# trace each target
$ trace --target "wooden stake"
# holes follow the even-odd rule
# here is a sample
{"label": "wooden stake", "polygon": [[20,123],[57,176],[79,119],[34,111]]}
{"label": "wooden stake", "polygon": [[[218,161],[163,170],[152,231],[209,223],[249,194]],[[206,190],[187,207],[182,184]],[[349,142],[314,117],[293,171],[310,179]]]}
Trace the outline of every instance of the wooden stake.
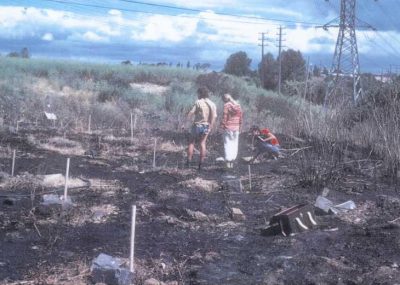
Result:
{"label": "wooden stake", "polygon": [[154,141],[154,145],[153,160],[153,168],[157,167],[156,166],[156,150],[157,140],[155,137]]}
{"label": "wooden stake", "polygon": [[134,242],[135,236],[136,210],[136,205],[133,205],[132,207],[132,211],[131,230],[131,236],[130,255],[130,272],[134,273]]}
{"label": "wooden stake", "polygon": [[249,191],[253,190],[252,189],[252,185],[251,172],[251,165],[248,165],[249,180],[249,186],[250,190]]}
{"label": "wooden stake", "polygon": [[16,150],[13,150],[12,164],[11,175],[12,176],[14,176],[15,163],[16,155]]}
{"label": "wooden stake", "polygon": [[133,131],[134,127],[133,120],[133,113],[131,113],[130,116],[130,122],[131,136],[131,142],[133,142]]}
{"label": "wooden stake", "polygon": [[88,124],[88,132],[90,135],[91,131],[91,114],[89,115]]}
{"label": "wooden stake", "polygon": [[70,158],[67,158],[67,164],[66,168],[65,181],[64,196],[64,200],[65,202],[67,201],[68,189],[68,184],[69,172],[70,162]]}
{"label": "wooden stake", "polygon": [[137,118],[137,114],[134,115],[133,129],[136,130]]}
{"label": "wooden stake", "polygon": [[19,121],[17,121],[16,130],[17,133],[19,129]]}

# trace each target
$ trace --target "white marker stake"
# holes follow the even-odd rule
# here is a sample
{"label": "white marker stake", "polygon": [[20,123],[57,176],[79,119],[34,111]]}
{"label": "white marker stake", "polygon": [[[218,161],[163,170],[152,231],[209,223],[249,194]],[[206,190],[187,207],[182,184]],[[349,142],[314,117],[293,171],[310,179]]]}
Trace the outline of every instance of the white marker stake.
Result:
{"label": "white marker stake", "polygon": [[65,203],[67,201],[68,187],[69,170],[70,164],[70,158],[67,158],[67,164],[66,169],[65,182],[64,195],[64,199]]}
{"label": "white marker stake", "polygon": [[251,167],[249,164],[248,166],[249,180],[249,186],[251,192],[252,186],[251,171]]}
{"label": "white marker stake", "polygon": [[134,115],[133,129],[136,130],[137,118],[137,114]]}
{"label": "white marker stake", "polygon": [[157,140],[155,137],[154,141],[154,145],[153,160],[153,168],[157,167],[156,166],[156,150]]}
{"label": "white marker stake", "polygon": [[131,142],[133,142],[133,131],[134,127],[133,120],[133,115],[131,112],[130,117],[130,121],[131,135]]}
{"label": "white marker stake", "polygon": [[19,130],[19,121],[17,121],[16,130],[17,133]]}
{"label": "white marker stake", "polygon": [[130,272],[134,273],[134,247],[135,231],[136,209],[136,205],[133,205],[132,208],[132,212],[131,231],[131,238],[130,257]]}
{"label": "white marker stake", "polygon": [[16,155],[16,150],[13,150],[12,165],[11,176],[14,176],[15,163]]}
{"label": "white marker stake", "polygon": [[90,135],[91,131],[91,115],[89,115],[88,124],[88,132]]}

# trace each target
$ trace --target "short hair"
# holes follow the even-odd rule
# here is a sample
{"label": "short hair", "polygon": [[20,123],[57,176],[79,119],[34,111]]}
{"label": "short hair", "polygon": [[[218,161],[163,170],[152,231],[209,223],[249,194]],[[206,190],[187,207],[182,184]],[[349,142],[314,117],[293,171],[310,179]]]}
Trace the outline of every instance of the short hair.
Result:
{"label": "short hair", "polygon": [[208,98],[209,96],[209,90],[205,87],[199,87],[197,91],[199,98]]}
{"label": "short hair", "polygon": [[260,131],[260,130],[259,126],[255,125],[254,124],[251,128],[251,131]]}

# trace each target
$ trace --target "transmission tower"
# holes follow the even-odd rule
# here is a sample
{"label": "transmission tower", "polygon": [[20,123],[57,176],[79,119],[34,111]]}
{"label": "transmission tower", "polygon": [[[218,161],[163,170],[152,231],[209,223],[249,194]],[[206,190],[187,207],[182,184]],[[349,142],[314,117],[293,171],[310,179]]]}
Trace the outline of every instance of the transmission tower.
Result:
{"label": "transmission tower", "polygon": [[[330,78],[326,94],[325,102],[340,89],[345,90],[344,88],[350,83],[352,86],[352,100],[355,104],[362,96],[363,92],[361,82],[359,60],[359,56],[356,37],[356,20],[358,20],[356,16],[356,0],[341,0],[340,7],[340,16],[321,27],[326,30],[331,27],[338,27],[339,29],[332,65],[330,72]],[[366,25],[370,28],[372,26]],[[344,90],[343,93],[347,93]]]}

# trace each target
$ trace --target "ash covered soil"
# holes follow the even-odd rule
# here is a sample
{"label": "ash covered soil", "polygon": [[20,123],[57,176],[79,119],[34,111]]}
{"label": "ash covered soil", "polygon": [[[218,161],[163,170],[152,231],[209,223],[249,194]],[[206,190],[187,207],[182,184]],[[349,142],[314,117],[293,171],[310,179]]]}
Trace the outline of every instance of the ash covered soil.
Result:
{"label": "ash covered soil", "polygon": [[[291,149],[284,158],[275,161],[265,158],[251,166],[252,180],[250,189],[248,164],[239,161],[233,170],[226,170],[214,160],[223,153],[221,138],[216,135],[210,136],[207,162],[202,170],[184,168],[186,137],[181,133],[165,133],[155,130],[137,133],[132,142],[127,134],[92,135],[75,133],[63,135],[54,130],[31,130],[16,134],[2,133],[0,140],[0,166],[2,171],[10,174],[12,150],[17,149],[15,176],[10,177],[3,173],[0,186],[0,284],[92,284],[90,273],[91,261],[101,253],[123,258],[129,257],[131,206],[137,205],[135,256],[135,284],[143,284],[149,278],[172,284],[400,284],[400,218],[400,200],[396,181],[387,179],[380,161],[365,150],[356,148],[347,149],[342,153],[332,153],[333,160],[324,160],[315,142],[296,140],[280,136],[284,148]],[[330,188],[327,198],[338,204],[353,199],[357,209],[335,215],[316,215],[318,226],[314,229],[286,237],[281,235],[261,236],[261,229],[266,227],[271,216],[283,209],[302,203],[313,204],[324,187]],[[68,191],[75,206],[66,212],[56,208],[45,209],[41,207],[42,195],[52,193],[62,195],[64,186],[51,187],[43,185],[38,179],[39,175],[65,173],[67,156],[71,158],[70,176],[85,182],[85,186],[73,187]],[[227,175],[239,178],[243,186],[242,193],[225,185]],[[244,133],[241,139],[240,156],[251,155],[247,139]],[[232,219],[231,208],[239,208],[245,216],[244,220]],[[157,137],[156,167],[153,168],[153,145]],[[93,157],[84,153],[93,148]],[[338,163],[334,156],[343,158]]]}

